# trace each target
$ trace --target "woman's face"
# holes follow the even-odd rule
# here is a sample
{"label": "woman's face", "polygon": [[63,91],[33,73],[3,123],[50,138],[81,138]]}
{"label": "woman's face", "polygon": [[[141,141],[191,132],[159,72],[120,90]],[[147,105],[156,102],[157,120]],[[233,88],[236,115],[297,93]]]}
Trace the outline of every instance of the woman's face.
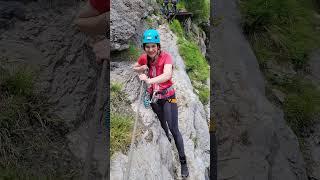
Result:
{"label": "woman's face", "polygon": [[149,43],[151,44],[146,44],[145,47],[145,49],[144,49],[146,53],[149,57],[153,58],[157,55],[158,49],[158,48],[157,44]]}

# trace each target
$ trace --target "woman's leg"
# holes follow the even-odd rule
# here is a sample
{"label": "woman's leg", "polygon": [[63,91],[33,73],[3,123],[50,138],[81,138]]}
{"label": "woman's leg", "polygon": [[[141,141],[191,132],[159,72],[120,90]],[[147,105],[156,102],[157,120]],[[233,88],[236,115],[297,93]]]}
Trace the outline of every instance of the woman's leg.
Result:
{"label": "woman's leg", "polygon": [[167,121],[170,131],[174,138],[177,149],[179,153],[180,158],[185,156],[184,148],[183,139],[178,127],[178,108],[176,103],[169,103],[167,100],[164,104],[164,119]]}
{"label": "woman's leg", "polygon": [[171,138],[169,136],[169,132],[168,127],[164,118],[164,111],[162,106],[163,105],[159,104],[160,99],[157,103],[151,103],[151,106],[153,110],[156,114],[160,122],[161,126],[164,130],[167,137],[170,142],[171,142]]}
{"label": "woman's leg", "polygon": [[178,108],[176,103],[171,103],[167,101],[166,101],[164,105],[164,108],[165,118],[169,126],[170,131],[172,134],[174,138],[179,155],[180,162],[181,166],[181,176],[183,177],[187,177],[189,176],[189,172],[187,164],[187,162],[184,150],[184,146],[182,136],[179,130],[178,125]]}

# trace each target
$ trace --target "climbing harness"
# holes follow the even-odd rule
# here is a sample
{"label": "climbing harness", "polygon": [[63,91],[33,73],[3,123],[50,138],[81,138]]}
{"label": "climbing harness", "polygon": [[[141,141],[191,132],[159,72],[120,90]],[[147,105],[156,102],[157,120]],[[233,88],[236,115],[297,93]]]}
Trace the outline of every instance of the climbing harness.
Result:
{"label": "climbing harness", "polygon": [[150,101],[150,103],[155,103],[160,99],[162,98],[160,97],[161,95],[164,96],[171,90],[174,89],[173,86],[168,87],[170,88],[165,89],[160,91],[161,90],[156,90],[154,91]]}
{"label": "climbing harness", "polygon": [[175,98],[171,98],[167,100],[169,101],[167,102],[172,103],[177,103],[177,99]]}

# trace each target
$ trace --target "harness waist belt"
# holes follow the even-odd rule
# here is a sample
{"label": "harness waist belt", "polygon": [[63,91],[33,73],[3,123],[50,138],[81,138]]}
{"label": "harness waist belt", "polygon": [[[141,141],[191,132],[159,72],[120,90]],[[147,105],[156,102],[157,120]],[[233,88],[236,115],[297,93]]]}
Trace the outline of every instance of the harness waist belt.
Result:
{"label": "harness waist belt", "polygon": [[171,85],[170,87],[165,89],[161,91],[156,92],[156,94],[166,95],[169,91],[174,89],[173,85],[172,87]]}

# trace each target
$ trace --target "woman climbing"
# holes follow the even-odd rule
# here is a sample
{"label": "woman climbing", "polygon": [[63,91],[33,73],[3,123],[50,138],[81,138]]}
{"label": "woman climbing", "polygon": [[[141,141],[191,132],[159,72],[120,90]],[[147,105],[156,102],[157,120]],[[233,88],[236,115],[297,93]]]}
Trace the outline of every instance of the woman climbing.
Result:
{"label": "woman climbing", "polygon": [[[169,133],[168,126],[173,137],[178,151],[181,165],[181,177],[188,177],[189,173],[187,165],[182,136],[179,130],[178,125],[178,108],[176,102],[175,94],[175,90],[172,85],[173,85],[172,79],[173,63],[172,59],[170,54],[161,50],[160,41],[160,37],[158,31],[153,29],[149,29],[144,32],[142,42],[145,53],[140,56],[138,60],[134,65],[133,68],[136,72],[140,73],[139,78],[143,81],[148,85],[147,93],[151,101],[151,105],[152,109],[156,114],[165,133],[169,141],[172,142]],[[143,72],[148,69],[148,76],[143,73]]]}

